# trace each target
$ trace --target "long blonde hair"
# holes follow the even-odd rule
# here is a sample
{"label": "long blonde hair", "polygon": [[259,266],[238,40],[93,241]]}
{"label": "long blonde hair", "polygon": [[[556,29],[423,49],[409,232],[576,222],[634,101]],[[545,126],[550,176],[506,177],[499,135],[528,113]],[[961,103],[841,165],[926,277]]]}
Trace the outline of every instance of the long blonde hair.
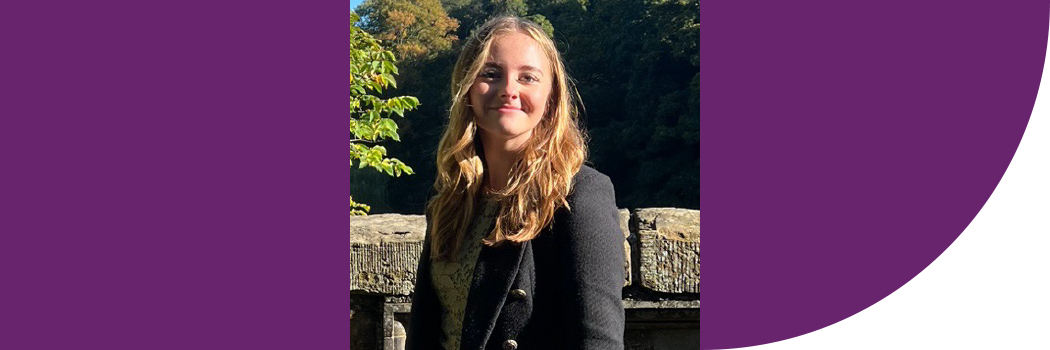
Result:
{"label": "long blonde hair", "polygon": [[507,242],[522,243],[534,238],[552,221],[555,211],[561,207],[569,208],[565,197],[571,192],[572,179],[582,166],[587,154],[585,136],[578,126],[577,94],[554,43],[536,23],[515,17],[497,17],[485,22],[465,43],[452,72],[451,94],[452,98],[448,121],[437,150],[437,174],[434,185],[436,195],[428,202],[427,211],[430,216],[431,257],[438,260],[453,260],[476,211],[485,171],[480,152],[480,139],[472,111],[467,102],[470,89],[489,55],[489,50],[495,38],[504,33],[519,32],[533,38],[544,51],[552,69],[552,89],[545,114],[522,149],[519,158],[511,168],[507,185],[493,195],[500,207],[493,230],[483,240],[489,246]]}

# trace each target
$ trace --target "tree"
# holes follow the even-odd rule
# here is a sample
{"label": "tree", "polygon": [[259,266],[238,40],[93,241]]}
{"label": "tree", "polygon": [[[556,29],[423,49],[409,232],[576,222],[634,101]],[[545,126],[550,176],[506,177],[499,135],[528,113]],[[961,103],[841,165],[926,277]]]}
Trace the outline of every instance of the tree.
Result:
{"label": "tree", "polygon": [[[392,118],[395,114],[403,118],[405,111],[415,109],[419,104],[418,98],[410,96],[391,97],[386,99],[370,94],[372,92],[382,94],[383,90],[392,87],[396,87],[394,76],[398,73],[393,53],[382,48],[379,41],[360,28],[352,25],[351,30],[350,105],[351,115],[350,129],[353,135],[351,143],[351,166],[356,161],[359,168],[369,167],[392,176],[398,177],[402,174],[413,174],[412,168],[395,158],[389,158],[385,147],[376,143],[389,139],[400,141],[397,124]],[[351,196],[351,215],[366,215],[370,209],[368,205],[355,202]]]}
{"label": "tree", "polygon": [[525,0],[470,0],[466,1],[454,0],[445,0],[444,3],[450,15],[459,20],[461,26],[457,34],[461,38],[467,38],[472,31],[489,19],[496,16],[509,15],[528,18],[541,25],[548,34],[552,33],[552,25],[544,16],[529,15],[529,7]]}
{"label": "tree", "polygon": [[367,0],[358,7],[364,19],[361,27],[379,39],[389,43],[400,58],[407,59],[428,58],[438,52],[450,49],[458,39],[454,34],[460,23],[447,15],[439,0]]}

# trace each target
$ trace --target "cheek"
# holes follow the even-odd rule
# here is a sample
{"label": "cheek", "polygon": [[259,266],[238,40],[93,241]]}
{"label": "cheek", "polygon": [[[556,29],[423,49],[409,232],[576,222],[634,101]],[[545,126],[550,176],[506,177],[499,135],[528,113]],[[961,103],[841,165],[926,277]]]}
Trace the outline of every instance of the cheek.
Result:
{"label": "cheek", "polygon": [[482,84],[474,83],[471,87],[468,93],[468,99],[467,101],[476,116],[480,115],[486,102],[485,99],[485,95],[487,88]]}
{"label": "cheek", "polygon": [[548,102],[550,97],[550,93],[535,93],[530,96],[531,104],[533,109],[531,114],[534,116],[544,117],[549,107]]}
{"label": "cheek", "polygon": [[472,105],[476,103],[474,102],[479,102],[480,98],[479,88],[477,84],[473,84],[470,88],[468,92],[468,102]]}

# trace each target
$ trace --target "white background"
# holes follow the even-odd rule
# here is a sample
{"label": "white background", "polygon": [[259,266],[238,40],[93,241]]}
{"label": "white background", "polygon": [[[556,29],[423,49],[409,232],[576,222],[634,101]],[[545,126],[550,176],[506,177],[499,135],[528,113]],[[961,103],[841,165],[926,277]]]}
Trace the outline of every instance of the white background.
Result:
{"label": "white background", "polygon": [[891,295],[860,313],[820,330],[784,341],[746,348],[754,350],[889,349],[1050,349],[1050,79],[1049,68],[1044,61],[1043,75],[1033,113],[1018,149],[1003,178],[983,208],[957,240],[923,272]]}

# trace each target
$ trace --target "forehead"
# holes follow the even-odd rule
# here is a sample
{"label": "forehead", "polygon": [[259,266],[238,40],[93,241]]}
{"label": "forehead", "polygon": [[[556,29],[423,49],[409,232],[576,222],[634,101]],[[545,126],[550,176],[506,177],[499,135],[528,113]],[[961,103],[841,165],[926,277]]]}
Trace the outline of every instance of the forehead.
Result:
{"label": "forehead", "polygon": [[512,32],[497,35],[493,40],[489,50],[489,56],[484,63],[489,64],[495,64],[504,68],[513,68],[518,69],[524,67],[536,67],[542,70],[545,74],[549,74],[550,70],[550,63],[544,51],[540,45],[536,40],[525,34],[518,32]]}

